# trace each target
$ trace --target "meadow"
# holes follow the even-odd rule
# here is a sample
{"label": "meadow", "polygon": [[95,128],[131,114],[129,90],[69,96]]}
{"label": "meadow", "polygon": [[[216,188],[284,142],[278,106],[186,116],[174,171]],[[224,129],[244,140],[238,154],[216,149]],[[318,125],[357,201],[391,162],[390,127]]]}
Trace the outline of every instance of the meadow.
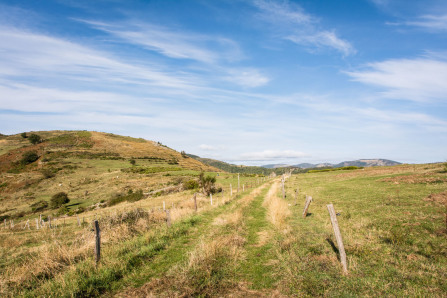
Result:
{"label": "meadow", "polygon": [[[169,297],[270,297],[295,296],[299,297],[322,296],[418,296],[445,297],[447,290],[447,173],[445,164],[402,165],[396,166],[294,174],[269,178],[249,175],[240,175],[240,188],[238,192],[238,174],[204,170],[204,175],[216,178],[215,186],[224,190],[213,194],[213,205],[209,195],[205,195],[200,188],[160,191],[199,178],[201,172],[190,158],[183,160],[177,154],[178,164],[171,164],[172,156],[146,156],[148,151],[126,155],[121,151],[118,159],[91,159],[78,155],[53,157],[54,167],[62,167],[53,178],[40,179],[24,188],[17,181],[24,178],[30,180],[38,172],[31,170],[15,174],[2,173],[3,177],[14,176],[2,195],[4,214],[11,215],[2,225],[0,231],[0,295],[6,297],[64,296]],[[66,207],[70,214],[54,214],[56,210],[43,210],[43,226],[38,213],[29,212],[29,201],[48,200],[51,194],[66,186],[71,200]],[[340,255],[327,208],[328,203],[334,205],[347,257],[348,272],[344,275],[340,261]],[[101,234],[101,258],[98,264],[95,260],[95,235],[92,224],[96,219],[99,223]],[[145,195],[135,200],[125,200],[114,205],[107,204],[118,193],[125,195],[135,194],[139,188]],[[302,216],[306,196],[311,196],[312,200],[306,216]],[[122,142],[144,145],[143,141],[112,137]],[[26,211],[22,217],[11,217],[22,209]],[[285,197],[283,197],[281,179],[285,179]],[[26,198],[25,192],[33,192],[32,198]],[[167,224],[167,212],[168,208],[171,225]],[[83,212],[73,212],[81,207]],[[195,210],[194,195],[198,206]],[[13,184],[17,191],[9,189]]]}

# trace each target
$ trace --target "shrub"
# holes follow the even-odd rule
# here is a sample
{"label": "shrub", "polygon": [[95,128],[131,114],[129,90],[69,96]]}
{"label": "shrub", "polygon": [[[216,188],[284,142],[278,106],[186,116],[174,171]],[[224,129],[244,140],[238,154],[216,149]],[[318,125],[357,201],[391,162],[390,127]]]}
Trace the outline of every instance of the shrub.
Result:
{"label": "shrub", "polygon": [[24,133],[21,133],[21,137],[23,138],[27,138],[27,136],[26,132],[22,132]]}
{"label": "shrub", "polygon": [[188,157],[185,151],[181,151],[181,156],[184,158],[188,158]]}
{"label": "shrub", "polygon": [[55,174],[54,170],[46,168],[47,169],[42,169],[41,172],[44,178],[47,179],[51,178],[55,176]]}
{"label": "shrub", "polygon": [[199,187],[199,183],[195,180],[192,179],[184,182],[183,183],[183,188],[187,190],[197,189]]}
{"label": "shrub", "polygon": [[57,214],[58,215],[63,215],[69,213],[69,212],[68,208],[64,205],[63,205],[58,209]]}
{"label": "shrub", "polygon": [[39,135],[35,134],[31,134],[28,138],[30,142],[30,143],[35,144],[37,144],[41,142],[42,140],[42,139]]}
{"label": "shrub", "polygon": [[62,205],[67,203],[70,201],[67,194],[64,192],[60,192],[54,195],[53,195],[50,201],[51,202],[51,206],[54,210],[55,209],[62,206]]}
{"label": "shrub", "polygon": [[201,172],[199,176],[199,184],[205,194],[208,195],[215,192],[215,187],[214,185],[216,181],[216,177],[210,176],[206,176],[205,177],[204,172]]}
{"label": "shrub", "polygon": [[21,164],[24,165],[26,165],[35,162],[39,157],[35,151],[27,151],[22,155],[22,159],[20,161]]}
{"label": "shrub", "polygon": [[129,160],[129,161],[131,165],[135,165],[136,164],[136,160],[132,158],[132,159]]}
{"label": "shrub", "polygon": [[44,210],[48,207],[48,202],[46,201],[40,200],[42,201],[39,201],[30,205],[32,212],[38,212]]}
{"label": "shrub", "polygon": [[120,203],[126,201],[133,202],[138,201],[144,198],[143,191],[140,189],[135,192],[133,192],[130,188],[127,195],[119,194],[117,194],[109,200],[107,204],[108,206],[112,206]]}

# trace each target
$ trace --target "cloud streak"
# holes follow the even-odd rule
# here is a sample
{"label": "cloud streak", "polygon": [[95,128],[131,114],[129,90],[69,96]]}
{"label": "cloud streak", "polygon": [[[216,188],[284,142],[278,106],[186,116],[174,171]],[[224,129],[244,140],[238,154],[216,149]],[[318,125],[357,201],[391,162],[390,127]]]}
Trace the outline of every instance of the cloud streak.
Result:
{"label": "cloud streak", "polygon": [[272,24],[276,30],[280,30],[280,35],[282,39],[290,41],[298,45],[307,46],[312,53],[316,49],[331,48],[340,52],[345,56],[356,54],[355,48],[347,41],[338,37],[334,30],[329,30],[321,29],[319,25],[319,20],[315,17],[305,12],[299,5],[285,1],[284,2],[260,0],[256,0],[252,3],[260,10],[259,18],[265,22]]}
{"label": "cloud streak", "polygon": [[396,99],[415,101],[419,102],[436,101],[446,101],[447,87],[445,83],[447,80],[447,61],[428,58],[417,58],[415,59],[392,59],[368,64],[365,70],[346,72],[353,80],[359,82],[370,85],[379,87],[385,90],[383,93],[384,97]]}

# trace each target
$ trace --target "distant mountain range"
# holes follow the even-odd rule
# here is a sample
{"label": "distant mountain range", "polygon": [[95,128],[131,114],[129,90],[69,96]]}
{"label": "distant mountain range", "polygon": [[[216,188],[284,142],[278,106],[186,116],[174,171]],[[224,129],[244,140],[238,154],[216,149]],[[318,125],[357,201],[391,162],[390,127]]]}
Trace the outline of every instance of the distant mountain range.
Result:
{"label": "distant mountain range", "polygon": [[337,164],[325,163],[316,164],[304,163],[294,165],[280,164],[273,164],[263,165],[262,167],[271,169],[272,168],[292,167],[296,167],[304,169],[311,168],[327,167],[331,167],[335,168],[340,167],[354,166],[361,167],[385,166],[392,166],[402,164],[395,161],[384,159],[358,159],[360,160],[349,161],[345,161]]}

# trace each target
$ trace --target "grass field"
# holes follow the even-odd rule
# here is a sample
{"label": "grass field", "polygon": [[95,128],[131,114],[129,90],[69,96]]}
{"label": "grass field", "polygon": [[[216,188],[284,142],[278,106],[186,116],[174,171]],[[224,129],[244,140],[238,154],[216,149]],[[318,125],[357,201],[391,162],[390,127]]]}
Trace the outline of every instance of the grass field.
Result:
{"label": "grass field", "polygon": [[[224,198],[217,194],[212,207],[208,197],[198,197],[199,211],[195,213],[191,192],[175,193],[85,213],[86,221],[83,227],[78,227],[76,217],[58,221],[58,228],[39,231],[3,228],[1,232],[1,296],[116,296],[120,297],[151,296],[230,296],[234,297],[307,296],[427,296],[442,297],[447,294],[447,242],[446,209],[447,177],[442,164],[368,168],[350,171],[314,173],[293,175],[286,180],[286,199],[282,198],[280,179],[276,178],[257,186],[258,178],[244,177],[244,184],[251,183],[253,187],[229,197],[229,184],[236,190],[237,176],[221,173],[216,181],[225,187]],[[331,203],[335,206],[348,260],[348,274],[343,276],[338,250],[326,205]],[[94,239],[90,223],[96,215],[102,229],[103,252],[99,266],[95,267],[93,252]],[[169,229],[165,223],[165,213],[158,210],[163,202],[172,209],[173,224]],[[313,196],[307,218],[302,217],[305,195]],[[137,209],[145,211],[155,210],[148,216],[131,210]],[[296,188],[300,191],[295,199]]]}

